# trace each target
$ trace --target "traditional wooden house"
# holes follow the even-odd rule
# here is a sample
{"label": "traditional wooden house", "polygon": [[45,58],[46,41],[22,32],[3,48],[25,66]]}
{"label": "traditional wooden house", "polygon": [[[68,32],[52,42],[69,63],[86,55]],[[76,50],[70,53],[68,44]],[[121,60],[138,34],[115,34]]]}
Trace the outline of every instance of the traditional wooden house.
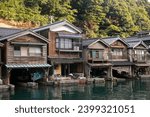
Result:
{"label": "traditional wooden house", "polygon": [[1,33],[0,42],[4,44],[4,46],[2,49],[2,59],[4,63],[3,68],[2,79],[3,77],[4,84],[10,84],[10,83],[14,84],[18,82],[26,82],[33,81],[39,79],[46,79],[48,76],[48,71],[50,66],[51,65],[47,64],[47,46],[48,40],[42,36],[30,30],[20,30],[12,31],[13,29],[6,29],[2,30],[5,32],[7,30],[8,33]]}
{"label": "traditional wooden house", "polygon": [[150,51],[150,31],[142,31],[138,33],[134,36],[129,37],[124,40],[129,40],[131,42],[137,41],[141,41],[141,40],[147,45],[149,53]]}
{"label": "traditional wooden house", "polygon": [[148,75],[150,74],[149,70],[150,68],[150,64],[148,62],[148,57],[149,53],[148,52],[148,48],[146,44],[141,40],[134,40],[134,41],[129,39],[125,39],[125,40],[129,45],[129,55],[130,61],[134,63],[134,66],[132,68],[132,74],[135,78],[135,76],[138,77],[136,76]]}
{"label": "traditional wooden house", "polygon": [[132,72],[131,71],[131,70],[133,63],[129,61],[128,52],[128,45],[129,47],[128,43],[127,43],[122,39],[118,37],[109,37],[111,38],[107,38],[101,39],[110,46],[109,60],[112,64],[112,69],[114,78],[115,77],[129,77],[129,74],[130,76]]}
{"label": "traditional wooden house", "polygon": [[0,43],[0,84],[2,84],[2,79],[1,81],[2,77],[2,67],[3,63],[1,57],[2,59],[2,53],[1,55],[2,50],[1,52],[3,45],[4,44]]}
{"label": "traditional wooden house", "polygon": [[82,32],[80,29],[66,21],[59,21],[61,22],[56,22],[45,26],[34,29],[33,30],[33,31],[38,33],[47,38],[48,38],[49,43],[48,46],[48,59],[49,63],[51,63],[53,68],[51,72],[51,77],[54,73],[54,75],[67,76],[71,73],[83,73],[83,67],[82,48]]}
{"label": "traditional wooden house", "polygon": [[88,79],[88,77],[91,78],[97,77],[102,78],[108,78],[112,77],[112,68],[111,70],[112,65],[109,61],[109,45],[104,41],[100,39],[84,39],[83,42],[83,52],[84,62],[85,60],[84,67],[85,75]]}

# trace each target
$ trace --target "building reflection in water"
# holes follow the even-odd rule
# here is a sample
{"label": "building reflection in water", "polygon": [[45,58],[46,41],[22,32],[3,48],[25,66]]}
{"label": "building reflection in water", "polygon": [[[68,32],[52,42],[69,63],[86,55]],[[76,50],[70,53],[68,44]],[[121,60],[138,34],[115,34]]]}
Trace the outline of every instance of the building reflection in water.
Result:
{"label": "building reflection in water", "polygon": [[88,85],[81,85],[56,87],[44,86],[39,86],[39,88],[35,89],[24,88],[18,87],[15,90],[15,92],[1,92],[0,95],[0,99],[3,100],[27,100],[123,100],[121,99],[129,100],[133,100],[150,99],[150,79],[143,79],[141,80],[127,80],[115,82],[108,82],[96,84]]}

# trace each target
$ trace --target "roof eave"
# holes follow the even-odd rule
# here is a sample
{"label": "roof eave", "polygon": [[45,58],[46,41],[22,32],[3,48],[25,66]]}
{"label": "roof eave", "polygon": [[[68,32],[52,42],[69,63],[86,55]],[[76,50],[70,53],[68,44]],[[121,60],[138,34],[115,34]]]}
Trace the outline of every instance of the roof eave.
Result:
{"label": "roof eave", "polygon": [[42,40],[46,42],[47,43],[48,43],[48,39],[47,39],[44,37],[30,30],[24,30],[26,31],[22,31],[8,36],[6,36],[2,38],[1,37],[1,41],[8,40],[6,41],[10,41],[21,36],[23,36],[29,34],[30,34],[37,37]]}
{"label": "roof eave", "polygon": [[61,21],[57,23],[58,22],[50,24],[49,24],[45,26],[34,29],[32,30],[35,32],[37,32],[43,30],[50,29],[51,30],[55,27],[59,27],[59,26],[67,24],[68,25],[72,28],[79,33],[82,33],[83,31],[74,25],[65,20],[63,21]]}

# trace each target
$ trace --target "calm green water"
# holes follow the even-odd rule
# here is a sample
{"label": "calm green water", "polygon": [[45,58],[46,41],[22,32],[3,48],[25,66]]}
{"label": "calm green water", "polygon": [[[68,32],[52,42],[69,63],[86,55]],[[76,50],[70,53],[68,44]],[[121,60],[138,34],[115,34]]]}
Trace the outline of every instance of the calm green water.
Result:
{"label": "calm green water", "polygon": [[129,100],[146,100],[144,99],[150,100],[150,79],[146,79],[144,80],[124,81],[119,81],[116,83],[108,82],[99,84],[91,85],[81,85],[75,86],[59,87],[41,86],[37,89],[29,89],[17,87],[16,88],[14,92],[10,92],[0,93],[0,99],[18,100],[62,100],[117,100],[115,99],[122,100],[122,99]]}

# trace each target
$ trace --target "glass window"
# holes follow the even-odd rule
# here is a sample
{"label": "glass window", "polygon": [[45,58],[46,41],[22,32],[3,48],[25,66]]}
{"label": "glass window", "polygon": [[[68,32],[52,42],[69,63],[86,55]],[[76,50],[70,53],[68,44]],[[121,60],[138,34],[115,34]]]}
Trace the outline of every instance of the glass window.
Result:
{"label": "glass window", "polygon": [[[61,38],[59,42],[59,39],[56,39],[56,48],[67,49],[72,49],[72,40],[71,39],[67,39]],[[60,43],[60,48],[59,46]]]}
{"label": "glass window", "polygon": [[14,46],[14,56],[21,56],[21,51],[20,46]]}
{"label": "glass window", "polygon": [[112,55],[117,56],[122,56],[123,54],[123,50],[121,49],[112,49]]}
{"label": "glass window", "polygon": [[102,59],[103,57],[103,51],[96,50],[92,50],[90,53],[90,57],[96,59],[97,58],[98,59]]}
{"label": "glass window", "polygon": [[41,56],[42,52],[41,53],[41,48],[39,47],[30,47],[29,50],[29,56]]}
{"label": "glass window", "polygon": [[135,50],[135,54],[138,60],[145,60],[145,55],[144,52],[145,54],[144,50]]}
{"label": "glass window", "polygon": [[56,38],[56,48],[59,48],[59,40],[60,39]]}
{"label": "glass window", "polygon": [[65,40],[64,39],[60,39],[60,48],[65,48]]}
{"label": "glass window", "polygon": [[92,58],[96,58],[96,51],[92,51]]}

